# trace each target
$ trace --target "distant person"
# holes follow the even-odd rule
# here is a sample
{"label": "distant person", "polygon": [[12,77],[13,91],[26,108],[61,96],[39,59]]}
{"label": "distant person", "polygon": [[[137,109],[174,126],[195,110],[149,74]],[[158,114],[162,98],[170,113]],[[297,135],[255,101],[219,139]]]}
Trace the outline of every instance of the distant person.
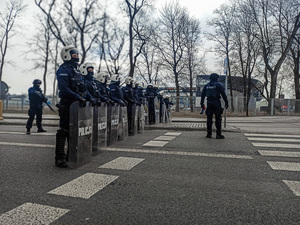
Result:
{"label": "distant person", "polygon": [[222,85],[218,82],[219,76],[218,74],[214,73],[213,72],[210,76],[210,82],[205,85],[202,91],[201,100],[201,106],[204,110],[205,107],[204,102],[205,96],[207,99],[207,106],[206,110],[207,120],[207,133],[206,137],[208,138],[212,138],[212,125],[213,115],[215,114],[216,135],[216,139],[222,139],[226,138],[222,135],[221,128],[222,117],[223,109],[221,106],[221,95],[225,103],[225,107],[227,110],[228,106],[228,100],[224,89]]}
{"label": "distant person", "polygon": [[28,88],[28,93],[30,105],[30,107],[28,111],[29,118],[27,122],[26,128],[27,130],[26,134],[30,134],[30,130],[32,127],[32,125],[36,114],[36,124],[38,129],[37,132],[45,132],[47,131],[42,128],[42,116],[43,102],[47,102],[48,99],[44,96],[40,87],[42,83],[42,81],[36,78],[33,82],[33,87]]}

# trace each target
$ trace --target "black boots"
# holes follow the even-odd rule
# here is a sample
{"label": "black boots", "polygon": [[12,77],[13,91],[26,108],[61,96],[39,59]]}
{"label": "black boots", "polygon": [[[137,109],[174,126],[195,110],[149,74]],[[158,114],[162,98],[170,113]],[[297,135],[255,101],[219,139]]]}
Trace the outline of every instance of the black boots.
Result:
{"label": "black boots", "polygon": [[[223,139],[226,137],[220,133],[217,133],[216,135],[216,139]],[[207,132],[206,138],[212,138],[212,133],[211,132]]]}
{"label": "black boots", "polygon": [[48,131],[42,128],[38,128],[37,132],[46,132]]}
{"label": "black boots", "polygon": [[27,128],[26,134],[30,135],[30,130],[31,129]]}
{"label": "black boots", "polygon": [[64,146],[65,148],[65,141],[67,137],[68,133],[66,130],[61,129],[57,131],[56,137],[56,141],[55,158],[55,164],[57,167],[64,168],[68,167],[67,161],[67,157],[65,153]]}
{"label": "black boots", "polygon": [[217,133],[216,138],[217,139],[224,139],[226,137],[220,133]]}

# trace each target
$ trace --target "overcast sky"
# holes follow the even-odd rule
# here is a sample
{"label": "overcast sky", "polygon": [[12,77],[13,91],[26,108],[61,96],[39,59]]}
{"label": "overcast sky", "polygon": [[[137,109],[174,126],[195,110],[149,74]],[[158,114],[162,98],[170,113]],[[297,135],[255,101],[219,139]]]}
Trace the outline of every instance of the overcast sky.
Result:
{"label": "overcast sky", "polygon": [[[23,0],[28,6],[27,10],[22,16],[21,27],[17,30],[21,31],[9,41],[11,46],[8,51],[6,61],[12,61],[15,65],[7,64],[5,65],[2,80],[10,87],[9,94],[23,94],[27,93],[28,88],[32,86],[32,81],[35,79],[42,79],[42,71],[36,70],[30,70],[33,66],[31,62],[25,60],[24,52],[26,48],[26,42],[31,38],[34,33],[35,20],[34,17],[35,12],[39,12],[39,9],[35,5],[33,0]],[[213,0],[209,1],[197,0],[178,0],[181,6],[187,7],[191,15],[196,18],[200,19],[202,30],[203,31],[207,20],[212,16],[213,10],[217,8],[222,4],[228,2],[225,0]],[[212,71],[215,63],[214,55],[212,54],[207,56],[208,63],[207,65],[209,72],[217,72],[221,73],[221,71]],[[52,94],[52,83],[55,75],[47,80],[47,94]],[[168,1],[166,0],[157,0],[157,8],[159,8]],[[4,9],[5,4],[8,0],[0,0],[0,10]],[[112,0],[107,1],[112,3]]]}

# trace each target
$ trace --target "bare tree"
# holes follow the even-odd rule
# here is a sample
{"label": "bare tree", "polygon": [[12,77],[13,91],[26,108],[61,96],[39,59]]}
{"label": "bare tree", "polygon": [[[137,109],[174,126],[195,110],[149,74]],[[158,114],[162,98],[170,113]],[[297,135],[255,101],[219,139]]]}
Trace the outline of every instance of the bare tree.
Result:
{"label": "bare tree", "polygon": [[199,49],[198,49],[200,41],[200,33],[201,33],[199,20],[197,20],[193,18],[191,18],[188,22],[185,31],[186,41],[185,46],[186,44],[186,59],[188,74],[189,83],[190,105],[191,112],[195,111],[194,110],[193,105],[193,87],[194,75],[196,71],[199,67],[199,62],[201,62],[198,57]]}
{"label": "bare tree", "polygon": [[[9,45],[9,40],[16,34],[14,31],[14,26],[16,21],[18,17],[21,13],[27,6],[23,4],[22,0],[11,0],[6,4],[6,8],[1,10],[0,13],[0,52],[1,50],[0,59],[0,85],[2,80],[3,70],[5,63],[5,59]],[[1,89],[0,91],[1,94]],[[0,87],[1,88],[1,84]]]}
{"label": "bare tree", "polygon": [[233,34],[234,52],[231,58],[236,58],[236,64],[235,68],[238,74],[241,74],[243,77],[243,84],[244,88],[243,92],[244,98],[244,109],[246,112],[246,116],[249,116],[249,109],[248,107],[251,95],[251,91],[254,86],[252,82],[252,76],[257,60],[258,56],[260,52],[260,46],[256,38],[257,32],[256,27],[254,23],[252,23],[249,13],[250,13],[249,7],[241,1],[236,1],[240,3],[238,3],[236,13],[236,19],[233,25]]}
{"label": "bare tree", "polygon": [[291,10],[291,6],[295,2],[292,0],[247,0],[248,3],[251,9],[251,13],[252,19],[259,29],[258,33],[256,37],[260,43],[262,51],[262,55],[265,68],[265,75],[264,75],[266,82],[270,84],[270,99],[274,99],[276,95],[277,78],[280,69],[290,50],[296,34],[300,26],[300,21],[299,19],[300,15],[298,12],[294,13]]}
{"label": "bare tree", "polygon": [[167,69],[173,73],[176,90],[176,112],[179,112],[179,103],[180,89],[179,78],[183,71],[186,65],[184,59],[185,50],[186,50],[185,28],[188,24],[189,15],[186,8],[182,7],[176,2],[171,2],[166,4],[162,9],[159,21],[160,26],[155,36],[156,40],[156,46],[159,50]]}
{"label": "bare tree", "polygon": [[98,15],[102,15],[98,11],[100,7],[98,5],[98,0],[85,0],[83,5],[75,5],[75,0],[69,0],[63,1],[55,0],[51,0],[49,4],[43,3],[43,0],[35,0],[35,3],[47,17],[47,20],[49,24],[49,27],[54,37],[60,41],[62,45],[73,44],[75,47],[80,46],[81,50],[81,64],[85,61],[87,53],[90,51],[97,38],[99,34],[99,29],[95,29],[103,18]]}
{"label": "bare tree", "polygon": [[147,42],[149,38],[149,34],[147,31],[147,24],[146,20],[147,12],[146,8],[150,8],[152,0],[125,0],[126,6],[125,11],[129,19],[129,62],[130,68],[128,77],[134,77],[134,71],[137,61],[137,59],[141,53],[143,47]]}
{"label": "bare tree", "polygon": [[236,9],[235,4],[227,5],[229,4],[224,4],[220,6],[220,8],[215,10],[214,13],[215,17],[211,20],[206,23],[213,28],[213,32],[205,32],[208,39],[213,41],[217,43],[214,50],[218,53],[222,60],[227,59],[227,64],[228,68],[227,69],[228,81],[230,89],[231,103],[231,110],[234,111],[233,98],[233,90],[231,76],[232,76],[231,71],[231,60],[230,55],[232,51],[234,46],[232,42],[233,24],[235,19]]}

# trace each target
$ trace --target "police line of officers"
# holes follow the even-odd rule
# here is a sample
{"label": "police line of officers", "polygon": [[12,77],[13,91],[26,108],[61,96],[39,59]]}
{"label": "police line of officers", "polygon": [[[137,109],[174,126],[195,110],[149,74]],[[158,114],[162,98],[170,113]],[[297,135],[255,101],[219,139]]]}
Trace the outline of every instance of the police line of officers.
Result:
{"label": "police line of officers", "polygon": [[[155,112],[151,105],[154,107],[154,102],[155,97],[159,98],[160,102],[164,101],[167,109],[173,104],[169,100],[169,95],[163,99],[162,95],[158,93],[158,88],[153,86],[152,84],[148,84],[145,93],[143,87],[134,81],[132,77],[126,77],[125,82],[126,86],[121,87],[119,74],[115,74],[110,77],[104,74],[98,74],[98,81],[94,75],[94,65],[91,63],[84,63],[79,68],[79,52],[74,46],[65,46],[61,51],[61,57],[64,62],[57,70],[56,75],[58,84],[60,101],[57,105],[60,118],[59,125],[60,127],[56,134],[55,163],[56,166],[64,168],[68,166],[67,161],[67,155],[64,149],[65,141],[69,139],[69,127],[70,107],[73,102],[79,101],[80,107],[85,107],[88,103],[92,106],[101,106],[101,104],[127,106],[128,117],[130,117],[133,105],[140,105],[145,104],[146,100],[149,102],[149,124],[155,123]],[[38,132],[46,132],[41,125],[41,110],[36,111],[32,111],[35,107],[33,103],[37,100],[41,104],[47,101],[40,88],[41,81],[36,79],[33,83],[34,85],[29,92],[30,108],[32,113],[29,112],[29,119],[26,126],[29,135],[35,113],[37,116],[37,120]]]}

